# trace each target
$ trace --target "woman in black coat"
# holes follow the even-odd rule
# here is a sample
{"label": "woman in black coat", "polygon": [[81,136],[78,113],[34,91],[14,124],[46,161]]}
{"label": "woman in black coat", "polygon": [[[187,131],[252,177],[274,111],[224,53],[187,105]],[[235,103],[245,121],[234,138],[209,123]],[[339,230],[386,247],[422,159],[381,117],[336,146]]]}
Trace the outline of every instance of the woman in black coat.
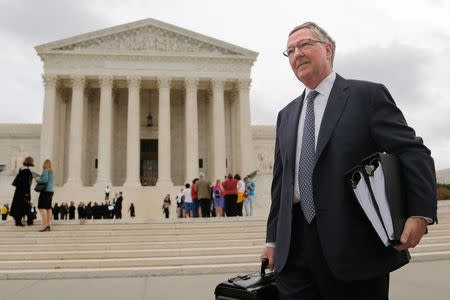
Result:
{"label": "woman in black coat", "polygon": [[34,167],[33,158],[27,156],[23,162],[23,167],[20,168],[19,172],[13,182],[12,185],[16,187],[13,199],[12,201],[10,215],[14,217],[16,226],[24,226],[21,221],[23,216],[27,214],[30,206],[29,204],[31,200],[30,186],[31,186],[33,175],[29,167]]}

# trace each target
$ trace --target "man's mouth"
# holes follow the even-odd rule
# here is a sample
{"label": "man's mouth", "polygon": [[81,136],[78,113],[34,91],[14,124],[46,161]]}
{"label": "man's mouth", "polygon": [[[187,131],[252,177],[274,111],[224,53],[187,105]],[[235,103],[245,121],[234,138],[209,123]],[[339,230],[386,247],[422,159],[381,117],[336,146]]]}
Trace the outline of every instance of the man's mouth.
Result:
{"label": "man's mouth", "polygon": [[297,64],[297,68],[299,68],[309,63],[308,61],[301,61],[303,62],[300,62]]}

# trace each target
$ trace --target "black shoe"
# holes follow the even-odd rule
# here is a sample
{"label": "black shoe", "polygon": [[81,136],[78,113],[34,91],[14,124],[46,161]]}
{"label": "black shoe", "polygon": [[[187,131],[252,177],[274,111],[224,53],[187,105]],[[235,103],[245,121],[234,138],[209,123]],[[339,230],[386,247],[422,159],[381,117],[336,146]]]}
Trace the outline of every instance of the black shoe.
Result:
{"label": "black shoe", "polygon": [[48,226],[44,228],[38,231],[41,232],[50,231],[50,226]]}
{"label": "black shoe", "polygon": [[24,227],[25,225],[21,223],[16,223],[15,225],[17,226]]}

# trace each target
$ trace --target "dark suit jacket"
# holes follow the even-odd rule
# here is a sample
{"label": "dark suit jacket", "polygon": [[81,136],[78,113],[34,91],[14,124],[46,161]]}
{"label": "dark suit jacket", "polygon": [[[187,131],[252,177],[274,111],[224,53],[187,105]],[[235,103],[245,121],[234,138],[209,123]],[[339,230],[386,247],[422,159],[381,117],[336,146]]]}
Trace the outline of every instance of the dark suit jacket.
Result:
{"label": "dark suit jacket", "polygon": [[119,196],[116,200],[115,204],[115,208],[118,209],[122,209],[122,207],[123,197],[121,196]]}
{"label": "dark suit jacket", "polygon": [[[365,279],[386,274],[408,262],[410,254],[406,251],[399,252],[382,244],[358,205],[345,181],[343,174],[355,165],[363,158],[375,152],[385,152],[396,155],[400,159],[407,193],[408,216],[424,216],[436,221],[436,184],[434,163],[429,150],[423,144],[421,138],[415,136],[414,130],[408,126],[402,114],[384,85],[364,81],[346,80],[337,74],[323,117],[317,142],[315,164],[313,175],[313,190],[316,213],[316,223],[323,254],[330,269],[337,278],[344,280]],[[298,122],[305,95],[301,95],[278,113],[272,188],[272,202],[267,225],[267,242],[275,242],[275,271],[280,272],[286,263],[290,247],[294,185],[295,160]]]}

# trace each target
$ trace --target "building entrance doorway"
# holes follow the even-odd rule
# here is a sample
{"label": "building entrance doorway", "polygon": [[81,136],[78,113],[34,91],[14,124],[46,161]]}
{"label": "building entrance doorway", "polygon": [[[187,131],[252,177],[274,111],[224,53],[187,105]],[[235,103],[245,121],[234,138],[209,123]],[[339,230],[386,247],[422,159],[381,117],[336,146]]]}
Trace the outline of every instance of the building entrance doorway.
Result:
{"label": "building entrance doorway", "polygon": [[158,140],[154,139],[142,139],[140,143],[140,178],[142,186],[155,186],[158,178]]}

